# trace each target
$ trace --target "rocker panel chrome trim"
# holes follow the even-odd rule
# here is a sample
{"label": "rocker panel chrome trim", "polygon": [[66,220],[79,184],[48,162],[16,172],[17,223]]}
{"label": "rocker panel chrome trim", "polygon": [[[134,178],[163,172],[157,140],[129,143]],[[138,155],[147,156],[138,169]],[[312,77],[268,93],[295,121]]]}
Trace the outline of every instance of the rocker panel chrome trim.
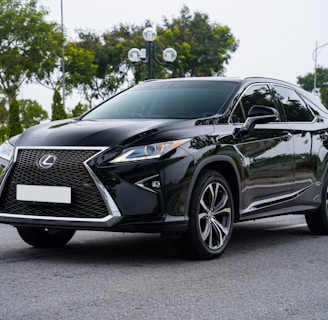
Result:
{"label": "rocker panel chrome trim", "polygon": [[251,203],[248,207],[242,210],[241,211],[241,215],[243,216],[253,212],[254,211],[261,209],[280,203],[292,200],[296,198],[301,194],[312,187],[313,185],[317,186],[320,185],[320,182],[311,185],[299,190],[292,193],[281,196],[274,197],[267,199],[262,200]]}

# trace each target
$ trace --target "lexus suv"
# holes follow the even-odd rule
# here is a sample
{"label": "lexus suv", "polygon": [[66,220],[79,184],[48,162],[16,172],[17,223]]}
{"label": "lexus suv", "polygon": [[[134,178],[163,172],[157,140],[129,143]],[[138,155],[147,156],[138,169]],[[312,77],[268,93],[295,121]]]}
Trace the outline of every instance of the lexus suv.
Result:
{"label": "lexus suv", "polygon": [[254,77],[250,78],[207,77],[158,80],[150,80],[134,86],[116,95],[79,117],[41,124],[28,129],[18,136],[13,137],[0,146],[0,223],[13,225],[26,243],[39,248],[62,247],[72,238],[76,230],[97,230],[162,233],[173,237],[179,251],[185,256],[198,259],[211,259],[220,256],[229,244],[235,223],[252,219],[289,214],[304,214],[310,231],[316,234],[328,234],[327,194],[328,180],[327,165],[328,149],[328,112],[315,97],[295,85],[274,79]]}

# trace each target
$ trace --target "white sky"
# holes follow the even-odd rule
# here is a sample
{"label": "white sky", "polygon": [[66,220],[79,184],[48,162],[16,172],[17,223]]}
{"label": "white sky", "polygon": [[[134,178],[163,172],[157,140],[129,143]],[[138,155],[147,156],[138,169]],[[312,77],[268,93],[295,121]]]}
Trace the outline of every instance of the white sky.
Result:
{"label": "white sky", "polygon": [[[120,23],[129,24],[141,24],[148,19],[155,24],[161,24],[163,16],[169,19],[179,16],[181,8],[185,5],[189,8],[191,13],[198,11],[209,15],[210,22],[228,26],[233,34],[240,42],[239,47],[226,67],[226,76],[268,76],[296,83],[298,77],[314,71],[314,62],[312,55],[317,42],[318,46],[328,43],[328,0],[200,0],[164,0],[160,1],[142,0],[127,0],[119,1],[99,0],[39,0],[39,3],[50,11],[49,20],[61,23],[61,1],[63,5],[63,15],[64,25],[69,35],[74,35],[75,29],[88,29],[98,32],[109,30]],[[21,93],[21,98],[37,100],[45,109],[50,110],[52,92],[38,86],[27,86]],[[318,51],[318,65],[328,68],[328,44]],[[74,99],[68,99],[66,103],[67,108],[71,110],[75,105]]]}

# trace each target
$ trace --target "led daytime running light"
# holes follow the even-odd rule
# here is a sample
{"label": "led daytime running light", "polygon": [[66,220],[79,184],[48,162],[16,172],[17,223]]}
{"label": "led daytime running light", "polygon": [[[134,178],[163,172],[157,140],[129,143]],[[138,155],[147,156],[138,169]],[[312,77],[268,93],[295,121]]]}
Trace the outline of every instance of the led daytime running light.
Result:
{"label": "led daytime running light", "polygon": [[162,156],[175,149],[190,140],[188,139],[182,139],[184,140],[171,141],[140,146],[132,147],[133,148],[128,148],[122,151],[121,155],[112,160],[111,163],[119,163],[137,161],[152,159],[160,158]]}

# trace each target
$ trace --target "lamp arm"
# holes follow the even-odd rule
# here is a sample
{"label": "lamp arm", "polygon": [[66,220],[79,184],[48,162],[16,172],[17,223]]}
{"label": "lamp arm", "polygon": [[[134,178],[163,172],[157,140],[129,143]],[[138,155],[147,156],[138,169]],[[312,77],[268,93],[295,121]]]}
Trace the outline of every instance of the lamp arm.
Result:
{"label": "lamp arm", "polygon": [[169,66],[173,64],[169,62],[161,62],[157,57],[156,47],[156,43],[154,41],[153,45],[154,59],[157,64],[164,66]]}
{"label": "lamp arm", "polygon": [[325,43],[319,46],[316,45],[316,47],[312,53],[312,56],[313,60],[316,60],[317,58],[319,48],[320,49],[328,45],[328,41],[327,43]]}

